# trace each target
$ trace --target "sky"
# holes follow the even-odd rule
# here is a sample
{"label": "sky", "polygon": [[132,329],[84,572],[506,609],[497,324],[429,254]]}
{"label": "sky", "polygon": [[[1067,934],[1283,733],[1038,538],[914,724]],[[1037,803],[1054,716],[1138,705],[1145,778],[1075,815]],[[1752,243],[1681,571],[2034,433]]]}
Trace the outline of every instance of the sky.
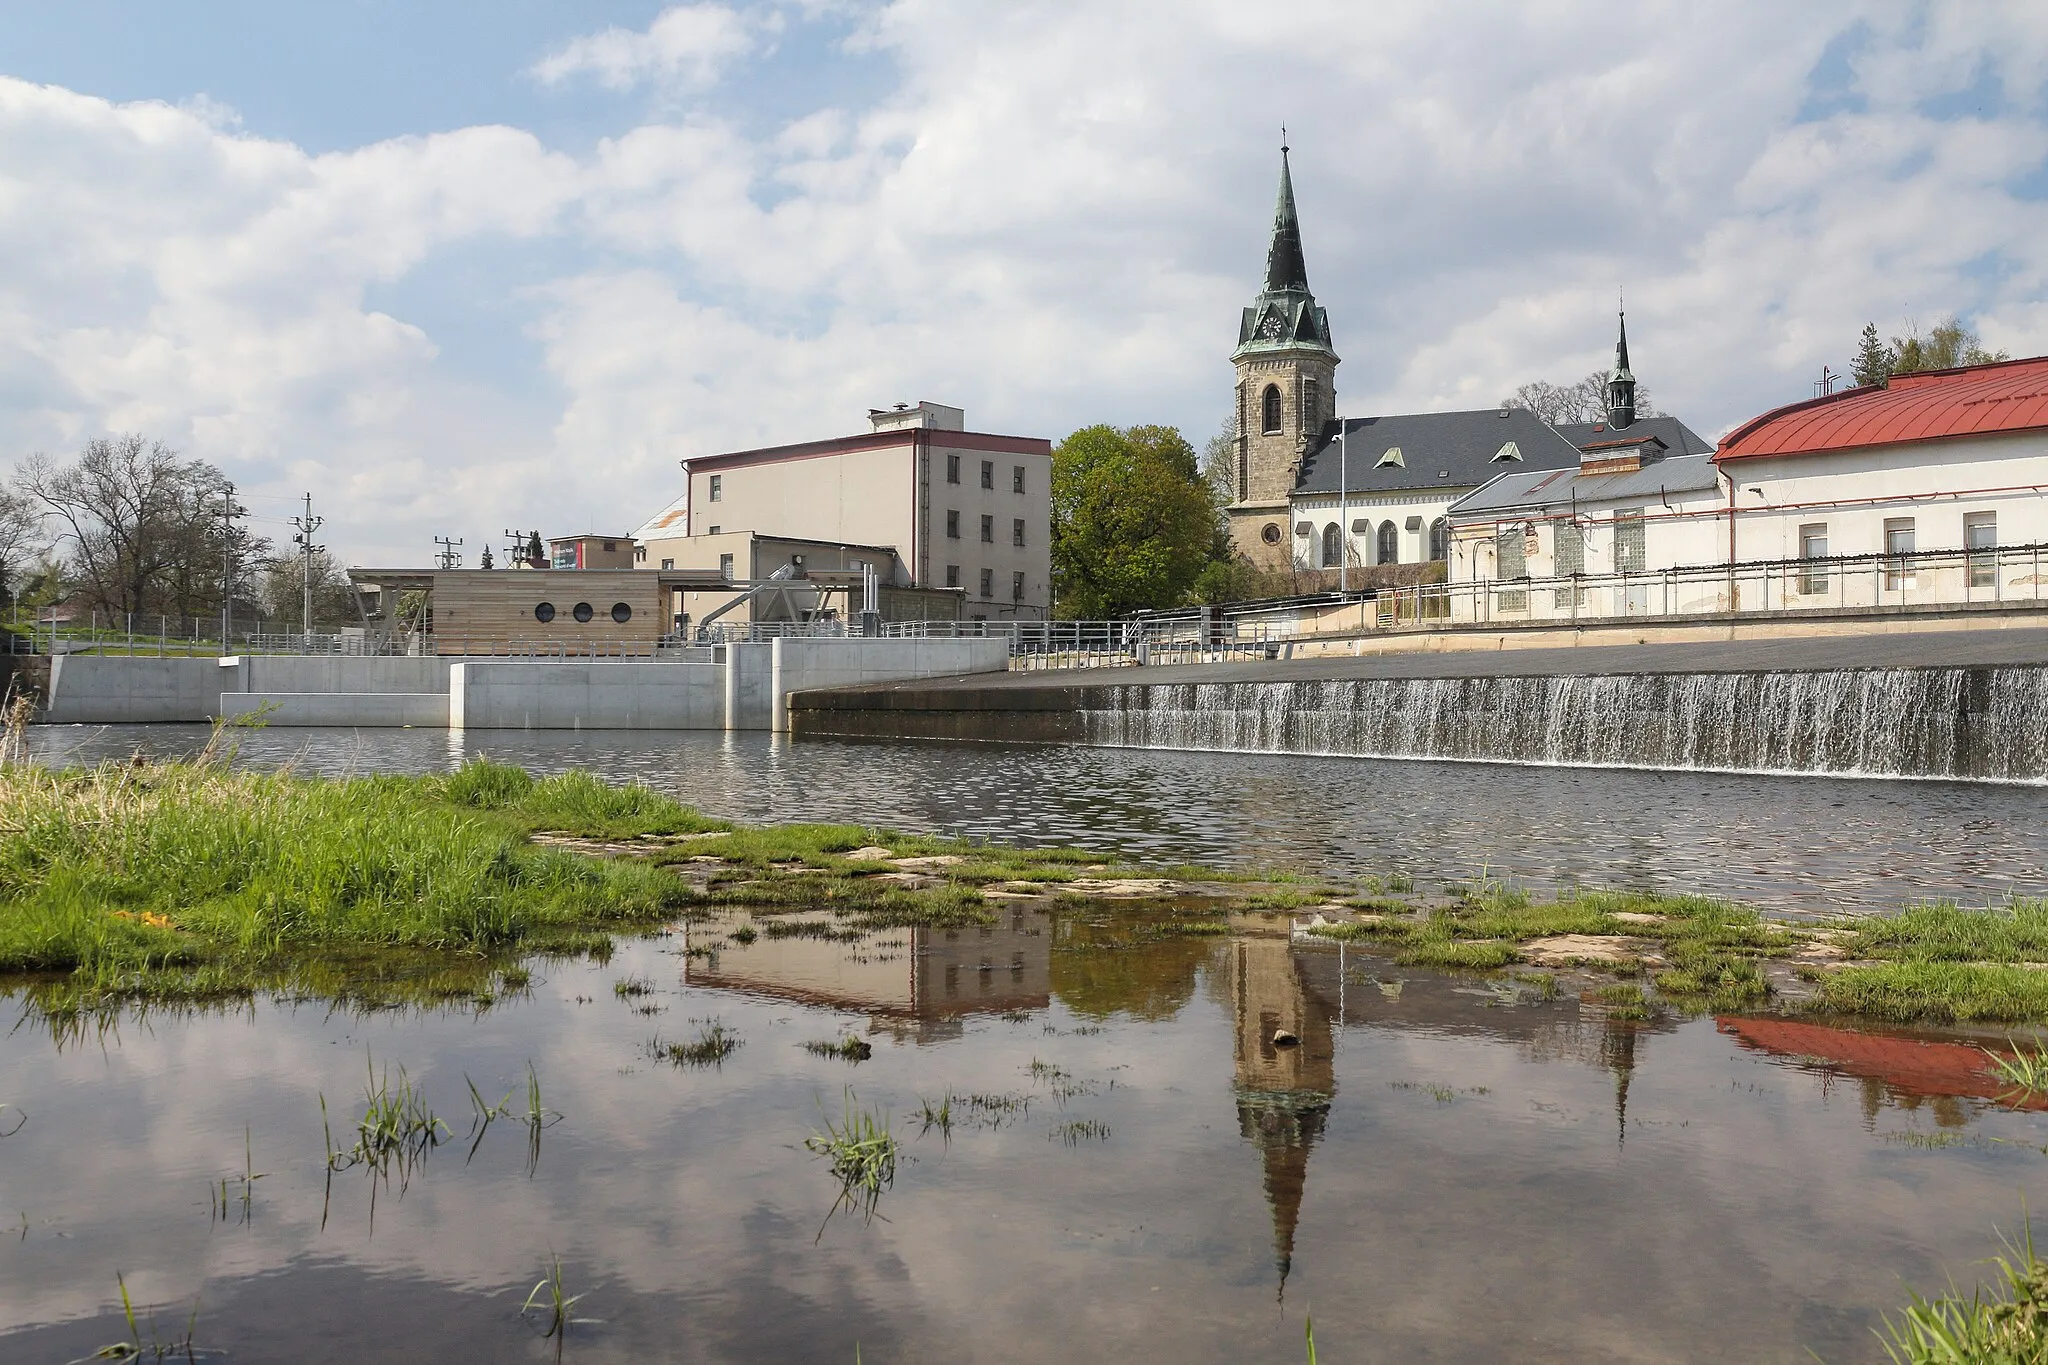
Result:
{"label": "sky", "polygon": [[1566,383],[1609,361],[1617,299],[1626,299],[1633,366],[1657,403],[1711,438],[1764,409],[1811,396],[1823,364],[1846,369],[1866,320],[1890,336],[1955,313],[2013,356],[2048,353],[2048,5],[2024,4],[1299,0],[1281,9],[1224,0],[805,0],[667,5],[620,0],[329,0],[322,4],[73,0],[0,7],[0,464],[136,431],[229,472],[263,533],[283,542],[305,492],[343,562],[390,567],[430,562],[436,536],[462,537],[468,564],[507,528],[628,533],[681,492],[680,459],[864,430],[866,408],[925,398],[966,408],[970,428],[1052,438],[1093,422],[1175,424],[1200,445],[1228,416],[1238,313],[1259,286],[1285,123],[1312,286],[1332,317],[1345,415],[1485,407],[1532,379]]}

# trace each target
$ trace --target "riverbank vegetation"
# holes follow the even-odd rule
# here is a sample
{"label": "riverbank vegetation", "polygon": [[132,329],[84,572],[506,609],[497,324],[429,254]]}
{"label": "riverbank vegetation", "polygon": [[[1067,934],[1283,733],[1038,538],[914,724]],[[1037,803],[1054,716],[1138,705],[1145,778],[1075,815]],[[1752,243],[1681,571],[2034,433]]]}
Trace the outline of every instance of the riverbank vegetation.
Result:
{"label": "riverbank vegetation", "polygon": [[1496,878],[1420,891],[1407,876],[1342,881],[1299,874],[1130,866],[1082,850],[1025,850],[837,823],[736,828],[643,786],[611,786],[583,772],[542,777],[479,759],[443,775],[330,778],[236,768],[223,741],[195,760],[52,771],[21,762],[0,764],[0,981],[11,976],[46,1013],[74,1015],[113,1003],[223,1001],[262,991],[369,1005],[455,1001],[481,1009],[530,987],[524,958],[609,953],[613,935],[740,908],[752,915],[727,936],[853,938],[892,927],[985,925],[1007,904],[1080,912],[1073,948],[1102,937],[1185,940],[1190,969],[1219,933],[1283,931],[1305,921],[1313,934],[1359,942],[1401,964],[1453,970],[1587,972],[1641,984],[1645,1004],[1721,1012],[1798,1007],[1898,1022],[2048,1024],[2048,902],[2020,900],[1982,911],[1934,904],[1893,916],[1794,926],[1712,898],[1588,890],[1545,901]]}

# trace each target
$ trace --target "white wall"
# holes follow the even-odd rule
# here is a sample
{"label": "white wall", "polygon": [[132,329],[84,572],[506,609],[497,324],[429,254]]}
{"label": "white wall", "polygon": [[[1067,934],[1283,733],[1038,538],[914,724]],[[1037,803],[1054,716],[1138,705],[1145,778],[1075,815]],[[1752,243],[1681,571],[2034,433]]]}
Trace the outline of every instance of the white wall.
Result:
{"label": "white wall", "polygon": [[726,669],[717,664],[617,661],[494,661],[460,661],[451,668],[447,724],[454,729],[725,729]]}
{"label": "white wall", "polygon": [[[913,535],[917,502],[912,433],[903,432],[899,444],[877,448],[770,459],[734,466],[707,465],[690,471],[691,537],[709,535],[714,525],[727,533],[741,531],[823,541],[897,547],[906,558]],[[649,547],[652,564],[677,551]],[[712,502],[709,489],[714,476],[720,479],[720,500]]]}
{"label": "white wall", "polygon": [[90,723],[101,724],[203,722],[214,716],[222,690],[239,690],[237,670],[215,657],[175,658],[81,655],[58,655],[51,660],[50,699],[41,719],[49,723]]}
{"label": "white wall", "polygon": [[[1381,523],[1392,520],[1399,531],[1398,562],[1411,564],[1428,560],[1428,528],[1435,521],[1446,516],[1451,502],[1473,490],[1462,487],[1390,496],[1354,494],[1342,509],[1336,495],[1296,498],[1292,506],[1292,523],[1311,522],[1313,529],[1309,537],[1293,536],[1293,525],[1288,526],[1296,568],[1307,570],[1322,568],[1322,539],[1326,525],[1337,522],[1346,528],[1353,566],[1377,564],[1377,536]],[[1348,529],[1361,519],[1370,522],[1370,530],[1353,533]],[[1410,533],[1406,528],[1410,517],[1420,518],[1419,529]]]}
{"label": "white wall", "polygon": [[257,715],[266,727],[301,727],[442,728],[448,725],[449,699],[447,692],[372,692],[304,693],[226,692],[219,695],[217,715],[228,720]]}
{"label": "white wall", "polygon": [[819,688],[1007,670],[1008,642],[1003,639],[877,639],[781,638],[772,643],[773,730],[787,731],[789,694]]}

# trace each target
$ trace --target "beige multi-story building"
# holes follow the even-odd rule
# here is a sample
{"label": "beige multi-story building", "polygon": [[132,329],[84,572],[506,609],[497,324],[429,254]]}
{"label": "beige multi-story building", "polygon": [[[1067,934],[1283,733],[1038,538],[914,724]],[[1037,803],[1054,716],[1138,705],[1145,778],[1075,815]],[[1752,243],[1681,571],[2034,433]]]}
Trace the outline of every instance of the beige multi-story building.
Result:
{"label": "beige multi-story building", "polygon": [[638,556],[644,568],[682,570],[723,567],[736,577],[766,577],[781,565],[764,561],[785,552],[784,564],[806,555],[805,542],[837,561],[870,560],[887,587],[960,590],[969,619],[1042,619],[1050,615],[1050,443],[1044,439],[967,431],[961,409],[924,402],[869,411],[870,432],[835,439],[692,458],[684,462],[688,491],[641,529]]}

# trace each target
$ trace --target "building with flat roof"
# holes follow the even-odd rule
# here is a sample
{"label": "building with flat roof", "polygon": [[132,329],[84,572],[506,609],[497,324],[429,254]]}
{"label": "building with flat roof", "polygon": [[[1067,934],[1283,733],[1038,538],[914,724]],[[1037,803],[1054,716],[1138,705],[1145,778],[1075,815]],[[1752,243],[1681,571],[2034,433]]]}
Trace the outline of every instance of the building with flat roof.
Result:
{"label": "building with flat roof", "polygon": [[883,588],[952,591],[967,619],[1043,619],[1051,613],[1049,440],[968,431],[961,409],[922,402],[869,411],[869,432],[825,440],[697,457],[684,461],[686,492],[641,528],[638,561],[643,567],[675,571],[729,568],[736,577],[768,578],[778,567],[811,568],[821,559],[865,560],[881,575]]}

